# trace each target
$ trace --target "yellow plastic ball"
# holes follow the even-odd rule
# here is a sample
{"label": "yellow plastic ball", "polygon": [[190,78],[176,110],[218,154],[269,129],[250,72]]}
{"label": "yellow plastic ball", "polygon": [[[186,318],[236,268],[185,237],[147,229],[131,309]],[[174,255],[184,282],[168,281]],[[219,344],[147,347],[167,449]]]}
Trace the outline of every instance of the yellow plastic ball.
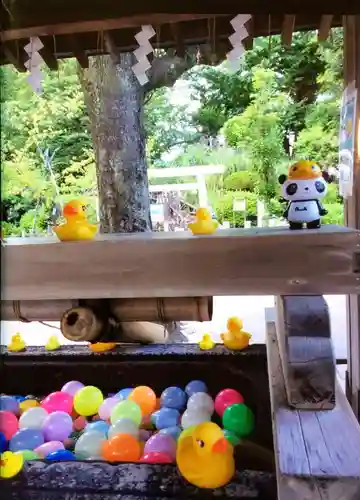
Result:
{"label": "yellow plastic ball", "polygon": [[9,451],[7,451],[0,455],[0,477],[4,479],[9,479],[17,475],[21,471],[24,464],[24,457],[21,455],[16,455]]}
{"label": "yellow plastic ball", "polygon": [[104,399],[102,392],[96,387],[92,386],[87,386],[77,391],[74,397],[74,408],[77,413],[82,416],[90,416],[95,415],[98,411],[101,404],[103,403]]}
{"label": "yellow plastic ball", "polygon": [[40,403],[38,401],[29,399],[30,400],[25,400],[23,401],[19,404],[20,412],[23,413],[28,410],[32,408],[39,407],[40,405]]}

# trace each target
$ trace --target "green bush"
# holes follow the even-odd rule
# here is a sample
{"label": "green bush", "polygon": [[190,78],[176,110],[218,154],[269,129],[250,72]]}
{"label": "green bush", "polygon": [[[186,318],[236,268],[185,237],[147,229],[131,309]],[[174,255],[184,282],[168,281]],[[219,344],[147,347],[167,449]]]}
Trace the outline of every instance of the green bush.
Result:
{"label": "green bush", "polygon": [[223,197],[218,200],[214,206],[214,208],[217,218],[220,223],[224,221],[229,221],[232,227],[244,227],[244,212],[233,212],[233,201],[246,199],[246,218],[249,219],[256,220],[257,210],[257,195],[247,191],[234,191],[228,193]]}
{"label": "green bush", "polygon": [[240,172],[235,172],[226,177],[224,181],[224,189],[231,191],[254,191],[256,187],[259,182],[259,176],[255,172],[247,171],[238,171]]}
{"label": "green bush", "polygon": [[324,199],[324,203],[331,204],[335,204],[342,203],[342,198],[339,194],[338,184],[329,184],[328,187],[328,191]]}
{"label": "green bush", "polygon": [[338,203],[328,204],[324,203],[324,208],[326,208],[328,212],[329,213],[325,216],[321,218],[323,224],[331,224],[344,225],[344,206],[342,203]]}

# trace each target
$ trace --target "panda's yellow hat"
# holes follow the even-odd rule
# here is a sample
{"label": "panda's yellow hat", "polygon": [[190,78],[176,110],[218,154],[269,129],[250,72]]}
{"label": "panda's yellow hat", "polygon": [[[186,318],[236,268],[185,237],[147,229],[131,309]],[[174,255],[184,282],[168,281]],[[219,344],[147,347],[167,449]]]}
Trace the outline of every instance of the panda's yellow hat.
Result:
{"label": "panda's yellow hat", "polygon": [[301,160],[293,165],[289,168],[288,179],[291,180],[302,180],[313,179],[321,177],[322,175],[320,167],[313,162],[308,160]]}

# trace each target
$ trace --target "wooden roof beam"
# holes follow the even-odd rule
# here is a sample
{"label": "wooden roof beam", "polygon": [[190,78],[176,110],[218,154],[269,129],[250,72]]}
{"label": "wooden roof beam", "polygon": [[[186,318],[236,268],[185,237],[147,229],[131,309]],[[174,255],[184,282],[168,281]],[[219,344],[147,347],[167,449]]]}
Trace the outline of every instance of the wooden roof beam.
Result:
{"label": "wooden roof beam", "polygon": [[332,15],[322,15],[321,18],[320,25],[318,31],[318,42],[322,42],[326,41],[330,33],[334,16]]}
{"label": "wooden roof beam", "polygon": [[181,28],[180,23],[171,23],[170,26],[173,36],[175,43],[176,54],[180,57],[183,58],[185,55],[185,47],[181,31]]}
{"label": "wooden roof beam", "polygon": [[33,26],[22,28],[9,29],[1,32],[0,37],[3,42],[13,40],[28,38],[35,36],[47,36],[79,33],[108,31],[117,29],[132,28],[137,28],[142,25],[152,24],[156,25],[167,24],[173,22],[189,21],[209,18],[214,15],[209,14],[145,14],[141,15],[117,18],[111,19],[107,19],[73,22],[40,26]]}
{"label": "wooden roof beam", "polygon": [[81,47],[77,38],[75,35],[67,35],[68,39],[71,46],[73,50],[74,55],[77,60],[79,65],[84,69],[88,68],[89,66],[89,59],[86,53]]}
{"label": "wooden roof beam", "polygon": [[289,47],[291,46],[293,33],[294,32],[296,16],[294,15],[288,15],[288,14],[284,16],[282,27],[281,39],[284,46]]}

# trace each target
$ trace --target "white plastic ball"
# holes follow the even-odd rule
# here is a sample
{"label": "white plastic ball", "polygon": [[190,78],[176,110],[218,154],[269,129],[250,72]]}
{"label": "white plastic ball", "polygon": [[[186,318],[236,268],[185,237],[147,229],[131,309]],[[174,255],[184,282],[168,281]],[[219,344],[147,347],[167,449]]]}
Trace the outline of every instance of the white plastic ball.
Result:
{"label": "white plastic ball", "polygon": [[211,415],[213,414],[214,410],[214,402],[210,395],[203,392],[199,392],[192,395],[188,400],[187,409],[192,412],[206,412]]}
{"label": "white plastic ball", "polygon": [[212,421],[211,420],[211,416],[208,412],[204,411],[199,411],[195,412],[195,411],[186,410],[183,414],[181,420],[181,425],[183,429],[186,429],[192,426],[198,425],[204,422]]}
{"label": "white plastic ball", "polygon": [[128,434],[132,435],[136,438],[138,439],[139,437],[139,429],[135,422],[133,420],[127,419],[119,419],[115,424],[111,425],[111,426],[108,432],[108,439],[110,439],[116,435],[119,434]]}
{"label": "white plastic ball", "polygon": [[87,459],[91,457],[100,457],[102,454],[102,445],[106,442],[106,438],[104,434],[100,432],[96,431],[89,431],[80,436],[78,440],[75,445],[75,453],[80,455]]}
{"label": "white plastic ball", "polygon": [[35,407],[27,410],[22,414],[19,420],[19,428],[22,429],[28,428],[33,429],[41,429],[45,420],[48,416],[48,412],[44,408],[40,407]]}

